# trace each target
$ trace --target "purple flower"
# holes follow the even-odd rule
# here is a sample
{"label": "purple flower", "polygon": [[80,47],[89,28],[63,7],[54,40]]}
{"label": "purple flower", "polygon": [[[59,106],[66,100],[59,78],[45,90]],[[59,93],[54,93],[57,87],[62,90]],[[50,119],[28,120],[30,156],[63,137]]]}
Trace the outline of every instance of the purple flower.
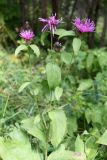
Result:
{"label": "purple flower", "polygon": [[80,20],[80,18],[76,18],[74,21],[74,23],[73,23],[76,28],[81,32],[85,33],[86,32],[94,32],[95,30],[95,26],[94,22],[87,18],[87,19]]}
{"label": "purple flower", "polygon": [[45,23],[45,25],[42,30],[42,32],[44,32],[48,30],[50,30],[52,33],[54,35],[57,25],[62,22],[62,18],[60,19],[56,19],[56,14],[51,16],[47,19],[42,18],[38,18],[40,19],[38,20],[42,22]]}
{"label": "purple flower", "polygon": [[20,37],[21,37],[27,41],[31,40],[34,36],[35,36],[33,31],[31,30],[22,30],[20,33]]}

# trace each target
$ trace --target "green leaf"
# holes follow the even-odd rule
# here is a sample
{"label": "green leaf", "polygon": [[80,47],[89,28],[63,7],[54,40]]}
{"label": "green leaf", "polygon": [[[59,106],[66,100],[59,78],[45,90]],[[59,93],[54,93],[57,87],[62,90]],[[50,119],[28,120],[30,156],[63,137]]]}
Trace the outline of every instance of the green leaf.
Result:
{"label": "green leaf", "polygon": [[53,152],[49,155],[47,160],[86,160],[86,158],[85,154],[80,153],[78,152],[74,152],[67,150],[55,150],[57,151]]}
{"label": "green leaf", "polygon": [[59,40],[60,39],[66,36],[75,36],[75,32],[73,31],[68,31],[64,29],[57,29],[55,33],[55,34],[59,36]]}
{"label": "green leaf", "polygon": [[[67,126],[67,121],[66,116],[63,110],[54,110],[50,112],[49,113],[49,118],[51,119],[50,128],[50,140],[53,146],[56,147],[60,144],[63,139],[64,136],[66,132]],[[64,125],[61,125],[62,124]]]}
{"label": "green leaf", "polygon": [[33,95],[37,96],[39,94],[40,88],[39,87],[33,90]]}
{"label": "green leaf", "polygon": [[94,61],[94,55],[92,54],[88,54],[86,62],[87,69],[91,69],[92,65]]}
{"label": "green leaf", "polygon": [[92,120],[93,123],[98,123],[102,125],[102,121],[103,113],[103,108],[101,106],[97,106],[93,108],[92,109],[92,118],[91,116]]}
{"label": "green leaf", "polygon": [[29,143],[28,137],[19,129],[15,128],[14,129],[13,131],[9,133],[9,135],[13,141],[18,141],[16,142],[22,143],[22,141],[24,145],[25,144]]}
{"label": "green leaf", "polygon": [[88,108],[85,110],[85,116],[88,123],[90,123],[92,118],[92,110]]}
{"label": "green leaf", "polygon": [[69,65],[70,64],[72,63],[72,54],[67,52],[62,52],[61,55],[61,59],[64,63]]}
{"label": "green leaf", "polygon": [[31,47],[30,48],[33,50],[37,57],[41,56],[40,55],[40,51],[37,45],[33,44],[29,46]]}
{"label": "green leaf", "polygon": [[24,51],[28,49],[26,45],[23,44],[23,45],[18,46],[15,51],[15,56],[16,56],[22,51]]}
{"label": "green leaf", "polygon": [[45,43],[45,40],[49,34],[49,32],[42,32],[41,37],[41,43],[44,47]]}
{"label": "green leaf", "polygon": [[10,138],[6,139],[5,139],[1,137],[0,138],[0,157],[4,160],[25,160],[23,159],[30,160],[41,160],[43,159],[40,153],[37,152],[32,150],[31,147],[31,145],[28,138],[19,130],[15,130],[15,134],[14,132],[14,130],[12,134],[13,136],[12,138],[12,135],[10,140]]}
{"label": "green leaf", "polygon": [[46,71],[48,84],[50,88],[54,88],[58,86],[59,86],[59,85],[61,82],[61,71],[58,65],[50,63],[49,62],[46,66]]}
{"label": "green leaf", "polygon": [[82,153],[84,153],[84,143],[82,139],[81,139],[79,135],[78,135],[75,142],[75,151]]}
{"label": "green leaf", "polygon": [[93,85],[93,81],[91,79],[87,79],[85,80],[81,80],[78,88],[78,91],[83,91],[88,89],[92,87]]}
{"label": "green leaf", "polygon": [[73,41],[72,46],[73,44],[73,49],[75,54],[77,55],[80,49],[81,45],[81,40],[78,38],[74,38]]}
{"label": "green leaf", "polygon": [[89,137],[86,141],[85,146],[85,152],[87,156],[87,158],[89,160],[94,160],[97,154],[98,146],[96,143],[96,140],[94,136]]}
{"label": "green leaf", "polygon": [[31,82],[26,82],[22,84],[18,91],[20,94],[30,83]]}
{"label": "green leaf", "polygon": [[101,67],[102,68],[105,66],[107,66],[107,56],[106,52],[100,52],[102,53],[98,54],[98,60]]}
{"label": "green leaf", "polygon": [[56,87],[55,90],[55,96],[58,101],[62,95],[63,91],[63,89],[59,87]]}
{"label": "green leaf", "polygon": [[46,140],[46,138],[42,125],[41,125],[39,116],[37,114],[36,118],[32,117],[24,120],[22,122],[22,128],[26,130],[28,133],[37,138],[45,144]]}
{"label": "green leaf", "polygon": [[98,123],[102,125],[102,124],[103,110],[101,106],[97,106],[91,109],[88,108],[85,112],[85,116],[88,123],[90,123],[92,121],[94,125],[94,123]]}
{"label": "green leaf", "polygon": [[77,130],[78,125],[77,127],[77,121],[76,117],[72,116],[73,117],[69,117],[67,118],[68,128],[68,134],[71,136],[73,133],[74,132],[78,131]]}
{"label": "green leaf", "polygon": [[98,140],[97,143],[104,145],[107,145],[107,129],[103,134]]}

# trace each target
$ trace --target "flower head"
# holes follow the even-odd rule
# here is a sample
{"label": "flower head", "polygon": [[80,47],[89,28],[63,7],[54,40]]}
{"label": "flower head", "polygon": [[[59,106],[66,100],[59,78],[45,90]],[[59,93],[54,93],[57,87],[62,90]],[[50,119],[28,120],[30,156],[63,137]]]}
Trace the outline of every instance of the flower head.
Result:
{"label": "flower head", "polygon": [[21,37],[27,41],[31,40],[34,36],[35,36],[33,31],[31,30],[22,30],[20,33],[20,37]]}
{"label": "flower head", "polygon": [[62,48],[62,44],[61,43],[57,41],[57,42],[54,43],[54,49],[56,52],[60,52],[61,48]]}
{"label": "flower head", "polygon": [[42,32],[44,32],[48,30],[50,30],[52,33],[54,35],[56,28],[59,23],[61,23],[62,19],[63,18],[59,19],[56,19],[56,15],[57,14],[53,15],[46,19],[42,18],[38,18],[40,19],[38,20],[42,22],[46,24],[45,25],[42,30]]}
{"label": "flower head", "polygon": [[76,18],[74,21],[74,23],[73,23],[76,28],[81,32],[85,33],[86,32],[94,32],[95,30],[95,26],[94,22],[87,18],[87,19],[80,20],[80,18]]}

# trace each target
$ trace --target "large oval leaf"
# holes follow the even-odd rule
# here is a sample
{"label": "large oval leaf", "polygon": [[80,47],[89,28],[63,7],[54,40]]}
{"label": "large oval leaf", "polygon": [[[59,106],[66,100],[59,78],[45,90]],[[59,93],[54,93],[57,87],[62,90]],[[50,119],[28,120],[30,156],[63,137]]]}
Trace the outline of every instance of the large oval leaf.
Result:
{"label": "large oval leaf", "polygon": [[55,90],[55,96],[58,101],[62,95],[63,91],[64,90],[60,87],[56,87]]}
{"label": "large oval leaf", "polygon": [[15,134],[13,130],[12,136],[13,135],[12,137],[11,135],[11,139],[9,138],[5,139],[1,137],[0,138],[0,158],[2,158],[4,160],[25,160],[23,159],[30,160],[42,160],[42,158],[41,154],[37,152],[32,150],[31,147],[31,145],[28,138],[26,137],[25,136],[20,130],[15,130]]}
{"label": "large oval leaf", "polygon": [[86,160],[86,158],[85,154],[78,152],[74,152],[67,150],[58,150],[54,152],[53,152],[49,155],[47,160]]}
{"label": "large oval leaf", "polygon": [[85,145],[85,152],[87,156],[87,159],[92,160],[90,159],[94,160],[98,153],[98,144],[96,144],[96,138],[93,136],[91,136],[86,140]]}
{"label": "large oval leaf", "polygon": [[86,80],[81,80],[78,88],[78,91],[83,91],[88,89],[92,87],[93,85],[93,81],[90,79],[84,79]]}
{"label": "large oval leaf", "polygon": [[62,52],[61,56],[61,60],[66,64],[68,65],[72,63],[72,54],[67,52]]}
{"label": "large oval leaf", "polygon": [[26,130],[28,133],[37,138],[41,141],[42,141],[44,145],[46,141],[46,139],[43,129],[42,125],[41,125],[39,116],[37,114],[36,118],[32,117],[24,120],[22,122],[22,128]]}
{"label": "large oval leaf", "polygon": [[60,39],[67,36],[74,36],[75,34],[75,32],[71,30],[69,31],[68,31],[64,29],[57,29],[55,33],[55,34],[59,36],[59,40]]}
{"label": "large oval leaf", "polygon": [[67,125],[67,121],[66,116],[63,110],[54,110],[50,112],[49,113],[49,118],[51,119],[50,128],[50,140],[53,146],[56,147],[58,146],[63,139],[64,136],[66,132]]}
{"label": "large oval leaf", "polygon": [[23,45],[18,46],[15,51],[15,56],[16,56],[22,51],[23,51],[27,50],[27,46],[23,44]]}
{"label": "large oval leaf", "polygon": [[46,66],[46,71],[48,84],[50,88],[54,88],[58,86],[61,82],[61,71],[58,65],[52,63],[48,63]]}
{"label": "large oval leaf", "polygon": [[73,48],[75,55],[77,55],[80,49],[81,45],[81,40],[78,38],[74,38],[73,41],[72,46],[73,44]]}
{"label": "large oval leaf", "polygon": [[105,145],[107,145],[107,129],[103,134],[98,140],[97,143]]}
{"label": "large oval leaf", "polygon": [[75,142],[75,151],[79,152],[84,153],[84,143],[82,139],[81,139],[79,135],[78,135]]}
{"label": "large oval leaf", "polygon": [[30,45],[30,48],[33,50],[37,57],[39,57],[40,53],[40,51],[38,47],[38,46],[35,45],[35,44],[31,44],[33,45]]}

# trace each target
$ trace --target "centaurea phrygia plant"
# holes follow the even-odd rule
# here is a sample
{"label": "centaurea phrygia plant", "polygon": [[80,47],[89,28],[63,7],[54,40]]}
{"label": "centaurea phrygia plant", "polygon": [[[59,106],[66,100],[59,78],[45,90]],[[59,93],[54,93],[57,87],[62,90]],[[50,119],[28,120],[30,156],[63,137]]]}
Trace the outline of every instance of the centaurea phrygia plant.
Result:
{"label": "centaurea phrygia plant", "polygon": [[40,19],[38,20],[42,22],[46,24],[45,25],[42,30],[42,32],[44,32],[50,30],[53,35],[54,35],[57,25],[61,23],[62,21],[62,17],[61,19],[57,19],[56,17],[56,13],[55,15],[53,15],[46,19],[42,18],[38,18]]}
{"label": "centaurea phrygia plant", "polygon": [[58,25],[58,24],[62,23],[62,18],[58,19],[56,17],[56,13],[55,15],[51,14],[53,15],[46,19],[42,18],[39,18],[39,21],[44,23],[45,25],[42,30],[42,32],[44,32],[50,30],[51,34],[51,48],[52,50],[53,41],[53,37],[55,33],[56,29],[56,28]]}
{"label": "centaurea phrygia plant", "polygon": [[73,24],[77,29],[78,30],[83,33],[90,32],[94,32],[95,30],[95,23],[89,19],[88,18],[81,20],[80,18],[76,18],[73,23]]}
{"label": "centaurea phrygia plant", "polygon": [[[20,37],[24,39],[26,42],[26,44],[30,44],[27,42],[30,42],[33,38],[35,36],[33,31],[30,29],[24,29],[26,30],[23,29],[20,33]],[[28,50],[29,58],[29,65],[31,69],[30,58],[30,52]]]}
{"label": "centaurea phrygia plant", "polygon": [[22,30],[20,33],[20,37],[23,38],[27,43],[29,41],[35,36],[33,31],[31,30]]}

